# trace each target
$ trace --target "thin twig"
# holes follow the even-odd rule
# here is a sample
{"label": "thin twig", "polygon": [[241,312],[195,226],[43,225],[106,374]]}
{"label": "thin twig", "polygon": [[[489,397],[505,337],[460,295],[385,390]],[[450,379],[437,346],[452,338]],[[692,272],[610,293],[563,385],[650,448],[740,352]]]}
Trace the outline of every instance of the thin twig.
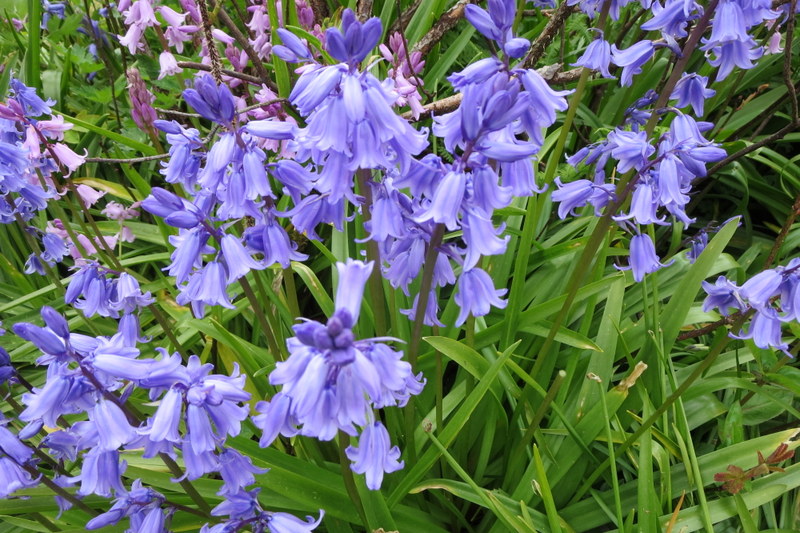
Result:
{"label": "thin twig", "polygon": [[431,28],[413,47],[412,52],[419,51],[423,56],[427,55],[449,30],[453,28],[464,15],[464,10],[467,4],[471,3],[475,3],[475,0],[459,0],[454,6],[446,12],[435,22]]}
{"label": "thin twig", "polygon": [[[258,77],[226,69],[221,69],[220,72],[226,76],[239,79],[260,86],[263,82]],[[211,67],[202,63],[196,62],[177,61],[178,67],[209,72],[213,71]]]}
{"label": "thin twig", "polygon": [[212,29],[206,0],[197,0],[196,3],[199,9],[202,21],[203,31],[205,41],[208,54],[211,61],[211,66],[210,71],[217,84],[222,84],[221,73],[221,58],[213,40]]}
{"label": "thin twig", "polygon": [[[414,122],[423,120],[433,115],[439,115],[453,111],[460,106],[463,94],[459,93],[430,103],[422,107],[423,111],[416,119],[413,115],[413,111],[407,111],[401,115],[404,119]],[[536,70],[549,84],[554,85],[569,83],[577,80],[580,76],[583,68],[581,67],[562,72],[559,71],[561,65],[549,65]]]}
{"label": "thin twig", "polygon": [[150,156],[146,156],[131,158],[86,158],[84,162],[91,163],[112,163],[131,164],[165,159],[170,157],[170,154],[166,153]]}
{"label": "thin twig", "polygon": [[793,130],[800,126],[800,120],[794,120],[780,130],[756,143],[754,143],[734,153],[717,163],[708,170],[707,175],[711,175],[715,173],[732,162],[764,146],[772,143],[782,138]]}
{"label": "thin twig", "polygon": [[532,68],[541,58],[544,54],[546,48],[552,41],[565,22],[568,17],[578,9],[577,5],[571,5],[567,2],[563,2],[554,13],[552,17],[547,23],[541,33],[533,43],[530,49],[522,62],[522,68]]}
{"label": "thin twig", "polygon": [[367,20],[371,16],[373,7],[373,0],[358,0],[357,5],[356,14],[359,20],[363,22]]}
{"label": "thin twig", "polygon": [[399,15],[388,29],[387,35],[391,35],[396,32],[404,33],[408,24],[413,17],[420,5],[422,0],[414,0],[411,6],[399,14]]}

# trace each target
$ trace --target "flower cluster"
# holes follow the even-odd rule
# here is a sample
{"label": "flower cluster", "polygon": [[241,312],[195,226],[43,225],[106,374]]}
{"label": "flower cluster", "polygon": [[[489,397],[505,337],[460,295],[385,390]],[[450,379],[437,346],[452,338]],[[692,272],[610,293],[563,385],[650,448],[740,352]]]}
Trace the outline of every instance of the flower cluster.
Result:
{"label": "flower cluster", "polygon": [[708,295],[703,304],[703,311],[709,311],[716,308],[722,316],[729,316],[732,309],[741,312],[753,311],[753,315],[748,324],[737,334],[731,333],[732,338],[743,339],[751,339],[756,346],[763,349],[772,348],[779,350],[791,357],[788,344],[782,340],[781,328],[783,323],[800,321],[800,258],[794,258],[787,265],[765,270],[748,280],[740,287],[722,275],[712,284],[703,281],[703,287]]}
{"label": "flower cluster", "polygon": [[346,449],[354,471],[365,475],[367,486],[374,490],[380,489],[384,474],[403,468],[399,448],[391,446],[386,428],[376,416],[374,410],[392,406],[404,406],[410,397],[420,393],[424,383],[419,375],[415,376],[409,363],[401,360],[403,354],[392,349],[381,338],[357,340],[352,330],[358,321],[364,289],[374,264],[351,260],[346,263],[338,263],[339,282],[335,300],[335,312],[325,324],[310,319],[293,327],[296,336],[286,340],[290,355],[286,361],[277,364],[269,379],[272,385],[281,385],[283,389],[268,402],[260,402],[256,407],[261,413],[253,420],[263,432],[260,442],[262,447],[270,445],[278,435],[289,437],[299,434],[325,440],[332,440],[339,430],[359,438],[359,446]]}

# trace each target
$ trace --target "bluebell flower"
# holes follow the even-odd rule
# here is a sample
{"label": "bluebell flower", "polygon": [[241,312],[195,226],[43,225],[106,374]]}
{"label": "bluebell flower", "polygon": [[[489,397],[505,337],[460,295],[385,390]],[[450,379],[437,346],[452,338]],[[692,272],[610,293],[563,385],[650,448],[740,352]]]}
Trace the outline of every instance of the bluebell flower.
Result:
{"label": "bluebell flower", "polygon": [[136,436],[136,429],[128,423],[126,416],[119,406],[112,402],[101,398],[90,412],[90,419],[94,424],[98,433],[98,448],[107,451],[115,450],[124,445],[134,440]]}
{"label": "bluebell flower", "polygon": [[224,125],[231,124],[235,115],[235,103],[229,88],[224,84],[219,84],[208,74],[203,74],[195,78],[194,89],[186,89],[183,93],[183,97],[195,111],[208,120]]}
{"label": "bluebell flower", "polygon": [[634,219],[637,224],[666,224],[663,216],[659,217],[657,211],[659,206],[658,197],[654,190],[655,184],[653,179],[648,176],[637,181],[632,196],[629,214],[625,215],[616,216],[614,220],[625,220]]}
{"label": "bluebell flower", "polygon": [[660,30],[664,36],[668,36],[674,39],[684,38],[688,35],[686,28],[689,21],[699,18],[700,7],[692,0],[665,0],[663,8],[658,1],[654,1],[650,7],[653,14],[652,18],[641,25],[641,29],[650,31],[655,30]]}
{"label": "bluebell flower", "polygon": [[745,309],[746,305],[740,296],[739,287],[724,276],[719,276],[714,285],[704,281],[702,285],[707,295],[703,303],[702,311],[707,312],[716,307],[722,316],[730,316],[730,309],[735,309],[740,312]]}
{"label": "bluebell flower", "polygon": [[460,309],[456,322],[457,327],[462,325],[470,314],[477,317],[487,315],[492,306],[502,309],[507,305],[506,301],[499,299],[508,291],[504,289],[496,290],[490,277],[485,271],[478,267],[463,271],[459,278],[455,296],[455,300]]}
{"label": "bluebell flower", "polygon": [[4,348],[0,347],[0,385],[6,383],[15,373],[15,369],[11,363],[11,359],[9,354]]}
{"label": "bluebell flower", "polygon": [[558,188],[552,192],[552,198],[554,202],[559,202],[558,213],[559,218],[564,219],[568,215],[577,216],[576,209],[583,207],[589,203],[595,207],[595,214],[599,215],[603,208],[614,196],[614,186],[611,184],[605,184],[599,185],[589,180],[581,179],[565,184],[561,182],[560,178],[556,178],[555,182]]}
{"label": "bluebell flower", "polygon": [[715,90],[707,88],[708,81],[708,77],[699,75],[695,73],[688,74],[684,73],[680,80],[676,84],[671,95],[671,99],[677,100],[676,107],[681,108],[691,105],[694,111],[697,116],[702,116],[704,112],[704,108],[705,100],[712,97],[716,94]]}
{"label": "bluebell flower", "polygon": [[349,446],[345,451],[348,458],[353,462],[351,468],[354,472],[365,475],[367,487],[372,490],[379,490],[385,473],[390,473],[404,468],[404,461],[399,461],[400,451],[397,446],[391,446],[390,438],[388,432],[383,424],[379,422],[373,422],[366,426],[361,432],[357,446]]}
{"label": "bluebell flower", "polygon": [[45,233],[42,238],[42,242],[44,249],[42,255],[42,259],[46,261],[50,264],[60,262],[62,258],[68,254],[68,249],[62,238],[53,233]]}
{"label": "bluebell flower", "polygon": [[231,309],[235,308],[231,302],[227,292],[227,282],[228,276],[222,264],[216,261],[212,261],[190,275],[186,284],[180,287],[181,291],[176,300],[181,305],[191,304],[195,314],[199,319],[205,315],[205,307],[219,305]]}
{"label": "bluebell flower", "polygon": [[772,298],[778,294],[778,291],[783,281],[783,277],[777,269],[768,269],[754,276],[744,283],[739,290],[740,296],[746,300],[749,304],[757,309],[762,310],[768,306]]}
{"label": "bluebell flower", "polygon": [[224,483],[223,487],[219,494],[233,494],[237,493],[242,489],[256,482],[254,474],[261,474],[265,473],[269,470],[255,467],[248,456],[243,455],[234,449],[225,447],[219,455],[219,471]]}
{"label": "bluebell flower", "polygon": [[150,529],[134,529],[134,523],[147,521],[146,517],[152,510],[161,513],[160,505],[164,502],[164,496],[151,488],[142,486],[141,479],[135,479],[129,491],[120,492],[109,510],[91,519],[86,525],[87,530],[99,529],[117,523],[128,515],[131,519],[132,530],[145,532],[160,533],[162,529],[157,527]]}
{"label": "bluebell flower", "polygon": [[319,526],[324,515],[324,511],[320,509],[320,516],[316,519],[311,516],[306,516],[306,521],[287,513],[279,512],[269,513],[266,523],[270,533],[309,533]]}
{"label": "bluebell flower", "polygon": [[203,146],[198,130],[191,128],[186,129],[174,121],[155,120],[154,125],[161,130],[167,133],[166,138],[170,146],[169,152],[170,158],[166,161],[161,163],[162,168],[160,172],[168,183],[180,183],[185,187],[189,189],[193,188],[196,182],[202,158],[199,151]]}
{"label": "bluebell flower", "polygon": [[762,349],[766,349],[773,348],[781,351],[788,356],[793,357],[789,350],[788,343],[782,341],[781,328],[782,323],[774,309],[770,308],[761,308],[756,311],[751,320],[748,327],[743,327],[742,331],[737,335],[731,334],[731,337],[743,340],[748,339],[752,339],[755,345]]}
{"label": "bluebell flower", "polygon": [[21,105],[26,115],[30,117],[37,117],[43,115],[48,115],[52,114],[51,106],[55,104],[55,101],[49,99],[45,101],[38,96],[35,88],[28,87],[18,79],[12,78],[9,84],[11,92],[11,97]]}
{"label": "bluebell flower", "polygon": [[[763,50],[747,32],[748,28],[754,20],[746,16],[739,2],[731,0],[723,0],[719,4],[714,14],[711,26],[712,30],[709,39],[703,39],[702,50],[713,56],[708,60],[711,65],[719,68],[716,81],[724,80],[732,71],[734,66],[744,69],[753,68],[753,61],[762,56]],[[759,11],[750,11],[751,16]]]}
{"label": "bluebell flower", "polygon": [[633,169],[639,170],[646,165],[650,156],[655,152],[655,148],[650,145],[646,132],[642,131],[636,132],[625,131],[618,128],[609,133],[608,138],[608,147],[613,157],[618,160],[617,169],[623,173]]}
{"label": "bluebell flower", "polygon": [[661,263],[655,251],[655,247],[653,242],[649,235],[645,234],[637,234],[632,237],[630,243],[630,266],[626,267],[616,267],[620,270],[632,270],[635,282],[640,282],[644,279],[644,275],[658,270],[663,267],[668,266],[672,262],[665,264]]}
{"label": "bluebell flower", "polygon": [[24,465],[30,461],[33,455],[32,449],[20,441],[19,437],[11,432],[6,426],[7,422],[5,419],[0,422],[0,453],[13,459],[19,465]]}
{"label": "bluebell flower", "polygon": [[612,54],[612,62],[616,65],[623,68],[620,78],[622,87],[626,87],[631,85],[633,76],[642,72],[642,66],[652,58],[655,49],[653,41],[648,40],[642,40],[623,50],[618,49],[616,45],[612,45],[611,56]]}
{"label": "bluebell flower", "polygon": [[586,68],[599,71],[604,78],[613,78],[608,69],[611,61],[611,45],[605,40],[601,34],[598,38],[594,39],[588,46],[584,53],[574,64],[576,66],[582,66]]}
{"label": "bluebell flower", "polygon": [[699,232],[695,237],[690,240],[690,249],[687,251],[686,256],[690,263],[694,263],[708,244],[708,232],[704,229]]}
{"label": "bluebell flower", "polygon": [[118,310],[129,314],[143,307],[147,307],[155,301],[149,291],[145,293],[142,292],[138,281],[130,274],[123,272],[117,277],[115,285],[115,296],[111,304],[112,307]]}
{"label": "bluebell flower", "polygon": [[82,468],[79,474],[71,478],[72,483],[81,483],[77,493],[82,496],[93,494],[106,497],[112,497],[112,490],[118,493],[124,493],[125,489],[121,480],[121,476],[124,472],[128,463],[120,461],[119,452],[115,451],[104,451],[99,448],[94,448],[84,455]]}
{"label": "bluebell flower", "polygon": [[18,490],[35,486],[39,484],[39,478],[34,479],[30,473],[10,457],[3,455],[0,459],[0,498],[5,499]]}
{"label": "bluebell flower", "polygon": [[310,320],[294,326],[296,336],[286,340],[290,355],[286,361],[277,364],[269,379],[272,385],[283,385],[281,392],[269,403],[262,403],[257,407],[261,413],[253,421],[264,431],[260,445],[269,445],[278,434],[293,435],[297,433],[330,441],[340,430],[352,435],[358,435],[357,426],[364,427],[372,420],[371,412],[373,408],[405,403],[411,394],[418,394],[421,390],[420,376],[413,376],[409,365],[400,361],[396,352],[383,345],[379,339],[357,340],[351,330],[355,323],[354,317],[358,317],[365,284],[371,272],[372,265],[350,260],[347,264],[338,263],[339,281],[335,301],[335,312],[325,325]]}
{"label": "bluebell flower", "polygon": [[463,238],[467,246],[463,264],[464,269],[470,269],[477,265],[482,256],[499,255],[505,252],[510,235],[499,239],[498,235],[502,233],[503,227],[496,229],[490,218],[474,210],[467,209],[464,214],[462,222]]}

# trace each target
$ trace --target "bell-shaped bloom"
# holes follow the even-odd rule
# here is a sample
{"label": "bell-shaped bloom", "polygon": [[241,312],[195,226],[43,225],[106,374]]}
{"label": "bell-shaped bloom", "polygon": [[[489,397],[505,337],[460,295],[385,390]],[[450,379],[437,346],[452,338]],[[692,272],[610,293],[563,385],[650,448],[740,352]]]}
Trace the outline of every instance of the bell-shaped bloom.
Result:
{"label": "bell-shaped bloom", "polygon": [[98,445],[100,449],[108,451],[115,450],[124,445],[134,440],[136,436],[136,429],[129,424],[125,414],[116,403],[102,399],[92,409],[90,418],[96,427],[98,435]]}
{"label": "bell-shaped bloom", "polygon": [[618,49],[616,45],[612,45],[611,50],[612,62],[616,65],[623,68],[621,76],[621,84],[624,88],[632,84],[633,76],[642,72],[642,66],[652,58],[655,49],[653,41],[647,40],[642,40],[628,48],[623,50]]}
{"label": "bell-shaped bloom", "polygon": [[644,278],[645,274],[654,272],[663,267],[667,266],[672,263],[662,264],[656,254],[654,244],[649,235],[645,234],[638,234],[631,237],[630,248],[630,267],[616,267],[620,270],[632,270],[635,282],[641,282]]}
{"label": "bell-shaped bloom", "polygon": [[204,74],[196,78],[193,89],[187,89],[183,92],[183,96],[187,103],[198,113],[206,119],[225,125],[231,123],[235,115],[235,102],[229,88],[223,84],[218,85],[214,79],[208,74]]}
{"label": "bell-shaped bloom", "polygon": [[5,499],[18,490],[35,486],[39,483],[39,478],[34,479],[31,474],[11,458],[4,456],[0,458],[0,498]]}
{"label": "bell-shaped bloom", "polygon": [[576,66],[582,66],[594,70],[598,70],[604,78],[613,78],[608,69],[611,61],[611,45],[601,36],[590,43],[582,56],[573,64]]}
{"label": "bell-shaped bloom", "polygon": [[649,142],[646,132],[642,131],[625,131],[618,128],[608,134],[608,147],[613,157],[619,161],[617,167],[620,172],[627,172],[632,169],[641,169],[647,162],[649,157],[655,152],[655,148]]}
{"label": "bell-shaped bloom", "polygon": [[309,533],[319,526],[324,515],[324,511],[320,509],[320,516],[316,519],[312,516],[306,516],[306,521],[287,513],[281,512],[269,513],[269,517],[267,520],[267,525],[270,533]]}
{"label": "bell-shaped bloom", "polygon": [[219,454],[220,468],[220,474],[223,479],[224,483],[221,493],[228,494],[236,493],[240,490],[256,482],[254,474],[261,474],[266,473],[269,469],[263,469],[253,466],[252,462],[248,456],[243,455],[234,449],[230,448],[226,448]]}
{"label": "bell-shaped bloom", "polygon": [[739,339],[752,339],[755,345],[762,349],[767,349],[772,348],[783,351],[787,356],[792,357],[788,349],[788,343],[782,341],[781,330],[782,323],[774,309],[769,308],[765,308],[757,311],[753,316],[748,327],[743,329],[738,335],[731,334],[731,337]]}
{"label": "bell-shaped bloom", "polygon": [[716,94],[715,90],[707,88],[708,81],[708,77],[699,75],[695,73],[689,74],[685,73],[676,84],[671,95],[671,99],[677,100],[676,107],[681,108],[691,105],[695,113],[698,117],[704,115],[704,108],[705,100],[712,97]]}
{"label": "bell-shaped bloom", "polygon": [[705,313],[716,307],[723,316],[729,316],[731,308],[740,311],[745,309],[746,305],[740,295],[740,288],[735,284],[723,276],[719,276],[714,285],[704,281],[702,285],[707,295],[702,308]]}
{"label": "bell-shaped bloom", "polygon": [[756,275],[745,282],[739,290],[739,294],[753,307],[760,310],[768,306],[771,299],[776,296],[783,280],[783,277],[779,271],[775,269],[768,269]]}
{"label": "bell-shaped bloom", "polygon": [[252,270],[261,270],[266,266],[257,261],[246,251],[239,238],[230,234],[226,234],[222,237],[220,245],[228,272],[227,283],[232,283],[240,278],[244,276]]}
{"label": "bell-shaped bloom", "polygon": [[364,263],[364,262],[348,259],[347,263],[337,263],[337,270],[339,277],[338,285],[335,300],[335,311],[346,310],[352,320],[352,323],[356,323],[358,319],[365,285],[373,269],[373,262]]}
{"label": "bell-shaped bloom", "polygon": [[404,461],[399,461],[400,451],[396,445],[392,447],[388,432],[383,424],[379,422],[375,422],[368,425],[362,430],[357,447],[351,446],[345,450],[347,457],[353,462],[351,468],[354,472],[365,475],[367,487],[372,490],[379,490],[385,473],[390,473],[404,468]]}
{"label": "bell-shaped bloom", "polygon": [[127,465],[126,461],[121,461],[117,451],[104,451],[99,448],[94,448],[84,455],[83,465],[79,475],[71,478],[72,483],[81,482],[77,493],[82,496],[93,494],[106,497],[112,497],[112,489],[118,493],[124,493],[125,489],[121,480],[121,476],[124,472]]}
{"label": "bell-shaped bloom", "polygon": [[455,296],[455,300],[460,309],[459,315],[456,320],[456,325],[459,326],[464,323],[469,315],[478,316],[483,316],[488,314],[492,306],[503,309],[508,303],[500,298],[508,291],[504,289],[496,290],[490,276],[484,270],[477,268],[463,271],[459,279]]}

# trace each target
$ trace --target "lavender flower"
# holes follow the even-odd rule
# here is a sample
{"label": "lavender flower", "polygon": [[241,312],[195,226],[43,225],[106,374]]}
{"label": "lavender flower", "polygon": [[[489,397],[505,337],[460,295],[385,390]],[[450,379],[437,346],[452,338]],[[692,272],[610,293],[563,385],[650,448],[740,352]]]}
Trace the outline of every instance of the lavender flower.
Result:
{"label": "lavender flower", "polygon": [[648,234],[638,234],[631,237],[630,248],[630,267],[616,267],[620,270],[632,270],[635,281],[640,282],[644,279],[644,275],[650,273],[654,272],[672,263],[662,264],[655,252],[654,243]]}

